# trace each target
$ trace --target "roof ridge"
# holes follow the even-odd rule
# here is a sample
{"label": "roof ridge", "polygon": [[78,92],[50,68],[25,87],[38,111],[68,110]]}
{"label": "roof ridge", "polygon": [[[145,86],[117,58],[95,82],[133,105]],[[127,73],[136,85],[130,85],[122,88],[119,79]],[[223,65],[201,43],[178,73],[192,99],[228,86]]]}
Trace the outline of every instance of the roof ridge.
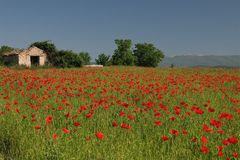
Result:
{"label": "roof ridge", "polygon": [[41,51],[41,49],[35,46],[31,46],[33,47],[24,48],[26,49],[22,48],[13,48],[13,50],[9,52],[4,53],[3,55],[7,56],[12,55],[17,55],[24,51],[29,51],[34,48],[40,49]]}

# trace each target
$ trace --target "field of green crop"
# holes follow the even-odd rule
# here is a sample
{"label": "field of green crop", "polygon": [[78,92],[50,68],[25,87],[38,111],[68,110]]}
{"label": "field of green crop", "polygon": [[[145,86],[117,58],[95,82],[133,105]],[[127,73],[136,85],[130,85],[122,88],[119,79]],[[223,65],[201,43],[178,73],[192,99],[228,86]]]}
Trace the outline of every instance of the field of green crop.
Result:
{"label": "field of green crop", "polygon": [[27,160],[68,160],[95,159],[100,160],[111,159],[116,160],[120,159],[151,160],[159,159],[170,160],[181,159],[185,160],[224,159],[240,159],[240,69],[217,69],[197,68],[171,69],[127,67],[107,67],[100,69],[90,69],[86,68],[76,69],[36,69],[16,70],[5,68],[0,68],[0,159]]}

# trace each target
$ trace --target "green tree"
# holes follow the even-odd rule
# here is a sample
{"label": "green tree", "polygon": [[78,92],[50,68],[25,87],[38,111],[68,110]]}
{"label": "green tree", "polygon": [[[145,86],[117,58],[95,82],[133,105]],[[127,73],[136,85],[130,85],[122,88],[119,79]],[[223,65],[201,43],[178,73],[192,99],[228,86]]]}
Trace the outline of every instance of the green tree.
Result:
{"label": "green tree", "polygon": [[79,55],[83,61],[83,65],[87,65],[90,64],[91,58],[88,52],[80,52]]}
{"label": "green tree", "polygon": [[4,45],[2,47],[1,45],[0,52],[1,55],[5,53],[10,52],[14,50],[14,48]]}
{"label": "green tree", "polygon": [[34,47],[33,46],[37,47],[41,49],[47,53],[47,57],[48,63],[51,63],[49,64],[54,65],[56,62],[56,57],[57,49],[54,43],[50,43],[52,42],[48,40],[46,41],[35,42],[30,45],[30,47]]}
{"label": "green tree", "polygon": [[65,50],[61,50],[56,53],[56,59],[54,65],[58,67],[66,68],[75,67],[81,67],[83,63],[83,61],[81,57],[77,54],[71,51]]}
{"label": "green tree", "polygon": [[132,43],[132,41],[128,39],[123,40],[117,39],[115,41],[116,46],[117,44],[117,48],[114,52],[114,53],[112,57],[112,61],[113,65],[134,65],[135,63],[136,58],[135,58],[131,49]]}
{"label": "green tree", "polygon": [[162,51],[156,48],[153,44],[147,43],[142,43],[144,44],[139,43],[135,45],[134,55],[137,57],[137,62],[135,63],[139,66],[153,67],[157,67],[164,57],[164,55]]}
{"label": "green tree", "polygon": [[111,65],[111,60],[109,55],[106,55],[103,53],[97,56],[99,57],[96,59],[95,58],[96,63],[104,66],[108,66]]}
{"label": "green tree", "polygon": [[14,49],[14,48],[4,45],[2,47],[1,45],[0,52],[0,64],[1,66],[4,62],[3,61],[3,54],[9,52],[13,51]]}

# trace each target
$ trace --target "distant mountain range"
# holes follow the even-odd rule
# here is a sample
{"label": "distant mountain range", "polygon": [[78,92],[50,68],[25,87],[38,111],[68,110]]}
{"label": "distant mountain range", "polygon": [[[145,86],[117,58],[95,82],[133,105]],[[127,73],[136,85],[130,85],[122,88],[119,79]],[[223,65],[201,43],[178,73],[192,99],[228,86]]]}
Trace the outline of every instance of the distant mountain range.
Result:
{"label": "distant mountain range", "polygon": [[211,55],[207,56],[186,55],[185,55],[181,55],[183,56],[165,57],[163,60],[160,64],[160,66],[165,67],[170,67],[171,65],[172,64],[177,67],[240,67],[240,55],[222,56]]}

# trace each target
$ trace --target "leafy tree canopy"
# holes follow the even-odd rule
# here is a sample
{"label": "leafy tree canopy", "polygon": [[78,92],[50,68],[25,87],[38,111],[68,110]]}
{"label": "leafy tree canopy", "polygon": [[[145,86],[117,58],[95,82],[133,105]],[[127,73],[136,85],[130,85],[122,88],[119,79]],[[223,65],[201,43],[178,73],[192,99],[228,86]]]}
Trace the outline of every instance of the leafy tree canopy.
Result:
{"label": "leafy tree canopy", "polygon": [[0,65],[4,64],[3,63],[3,54],[8,52],[12,52],[10,51],[14,50],[14,48],[4,45],[2,47],[1,45],[0,52]]}
{"label": "leafy tree canopy", "polygon": [[91,58],[88,52],[80,52],[79,55],[83,61],[83,65],[87,65],[90,64]]}
{"label": "leafy tree canopy", "polygon": [[76,67],[81,67],[83,63],[82,57],[77,54],[71,51],[67,50],[61,50],[56,53],[56,60],[54,64],[54,66],[65,68]]}
{"label": "leafy tree canopy", "polygon": [[138,66],[155,67],[157,67],[164,57],[164,55],[162,51],[156,48],[153,44],[149,43],[139,43],[135,45],[134,56],[138,57],[137,58],[137,62],[136,62]]}
{"label": "leafy tree canopy", "polygon": [[107,66],[111,65],[111,61],[110,56],[103,53],[97,56],[99,57],[96,59],[95,58],[96,63],[104,66]]}
{"label": "leafy tree canopy", "polygon": [[2,47],[1,45],[0,51],[0,55],[5,54],[3,53],[12,52],[10,51],[14,50],[14,48],[4,45]]}
{"label": "leafy tree canopy", "polygon": [[135,58],[131,49],[132,43],[132,41],[128,39],[123,40],[121,39],[116,39],[115,42],[116,46],[117,44],[117,48],[114,52],[114,53],[112,57],[112,61],[113,65],[134,65],[136,59]]}

